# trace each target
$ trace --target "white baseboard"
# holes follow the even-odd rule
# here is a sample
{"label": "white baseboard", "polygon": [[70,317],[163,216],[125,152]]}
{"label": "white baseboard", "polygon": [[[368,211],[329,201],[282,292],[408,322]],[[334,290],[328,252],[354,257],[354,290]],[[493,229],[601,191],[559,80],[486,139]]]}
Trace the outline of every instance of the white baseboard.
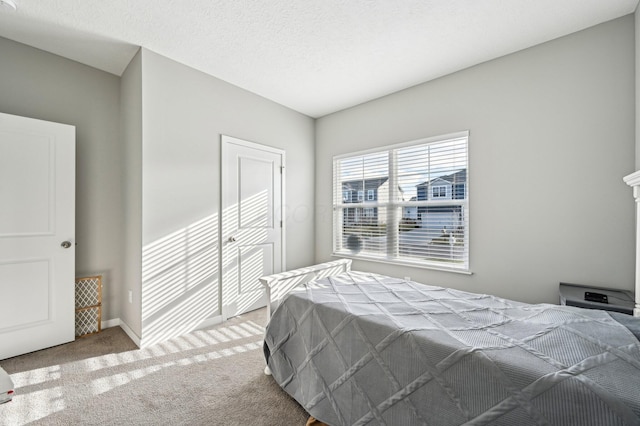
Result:
{"label": "white baseboard", "polygon": [[118,318],[104,321],[101,322],[101,328],[103,329],[112,327],[119,326],[138,347],[141,347],[141,341],[140,337],[135,334],[132,330],[125,322]]}
{"label": "white baseboard", "polygon": [[205,319],[202,323],[197,326],[196,329],[201,329],[205,328],[219,324],[223,322],[223,318],[220,314],[218,316],[210,318]]}
{"label": "white baseboard", "polygon": [[120,320],[119,318],[115,318],[117,319],[105,320],[101,321],[101,329],[111,328],[112,327],[119,326],[120,324]]}
{"label": "white baseboard", "polygon": [[[101,328],[104,329],[119,326],[140,349],[142,346],[142,341],[139,336],[137,336],[125,322],[118,318],[114,318],[116,319],[105,320],[101,322]],[[197,326],[194,330],[197,330],[213,326],[219,324],[223,322],[223,318],[220,314],[218,316],[205,319],[204,321]]]}
{"label": "white baseboard", "polygon": [[193,331],[209,327],[222,323],[223,319],[221,315],[205,319],[196,325],[191,325],[188,327],[165,327],[162,331],[162,336],[159,340],[158,336],[150,336],[148,335],[137,343],[140,348],[144,348],[166,340],[186,334]]}
{"label": "white baseboard", "polygon": [[140,337],[135,334],[132,330],[125,322],[121,321],[120,322],[120,326],[123,330],[138,347],[141,347],[141,341]]}

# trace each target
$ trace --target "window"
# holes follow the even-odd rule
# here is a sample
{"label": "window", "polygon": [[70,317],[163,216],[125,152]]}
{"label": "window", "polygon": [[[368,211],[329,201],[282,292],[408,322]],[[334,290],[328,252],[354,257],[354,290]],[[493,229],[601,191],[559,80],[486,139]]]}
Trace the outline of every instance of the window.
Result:
{"label": "window", "polygon": [[349,191],[343,191],[343,202],[347,203],[351,202],[351,192]]}
{"label": "window", "polygon": [[432,198],[445,198],[446,196],[446,186],[436,186],[432,187]]}
{"label": "window", "polygon": [[[334,255],[459,271],[469,271],[469,248],[468,159],[468,131],[386,147],[379,149],[334,157]],[[363,188],[357,191],[357,202],[347,204],[341,195],[345,188]],[[364,200],[364,187],[367,191],[367,201]]]}

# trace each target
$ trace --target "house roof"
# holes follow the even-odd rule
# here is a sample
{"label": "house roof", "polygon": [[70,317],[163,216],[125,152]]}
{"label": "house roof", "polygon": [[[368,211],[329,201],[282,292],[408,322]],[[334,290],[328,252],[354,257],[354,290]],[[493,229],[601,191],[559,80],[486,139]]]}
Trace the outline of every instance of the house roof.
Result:
{"label": "house roof", "polygon": [[[363,183],[362,179],[357,180],[345,181],[342,182],[342,189],[343,191],[347,189],[354,191],[357,190],[363,190],[376,189],[378,188],[388,181],[388,177],[381,177],[377,178],[364,179],[364,188],[361,184]],[[401,194],[404,194],[404,190],[398,184],[398,189]]]}
{"label": "house roof", "polygon": [[364,183],[364,189],[378,188],[388,180],[388,177],[382,177],[378,178],[372,178],[363,180],[361,179],[347,181],[343,181],[342,184],[343,189],[347,187],[352,190],[356,190],[363,189],[363,181]]}
{"label": "house roof", "polygon": [[467,169],[462,169],[458,171],[447,175],[435,177],[431,179],[416,185],[418,187],[428,186],[426,185],[432,184],[438,180],[442,180],[452,184],[457,183],[462,183],[466,182],[467,176]]}

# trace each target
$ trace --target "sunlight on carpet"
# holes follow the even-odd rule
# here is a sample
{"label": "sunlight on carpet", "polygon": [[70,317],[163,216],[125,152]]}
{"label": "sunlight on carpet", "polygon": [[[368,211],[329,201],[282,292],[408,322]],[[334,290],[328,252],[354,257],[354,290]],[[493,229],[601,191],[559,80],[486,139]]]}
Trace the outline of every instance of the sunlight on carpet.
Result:
{"label": "sunlight on carpet", "polygon": [[[111,392],[116,392],[123,386],[133,384],[146,377],[177,367],[185,367],[236,356],[252,351],[259,351],[262,347],[264,328],[253,321],[236,319],[210,329],[200,330],[145,348],[104,355],[22,371],[14,372],[11,376],[15,384],[16,394],[12,402],[0,407],[0,423],[16,425],[30,423],[67,409],[71,403],[76,409],[91,398]],[[11,365],[12,359],[1,362],[6,365]],[[256,365],[256,369],[262,369],[262,365]],[[19,357],[12,361],[18,362]]]}

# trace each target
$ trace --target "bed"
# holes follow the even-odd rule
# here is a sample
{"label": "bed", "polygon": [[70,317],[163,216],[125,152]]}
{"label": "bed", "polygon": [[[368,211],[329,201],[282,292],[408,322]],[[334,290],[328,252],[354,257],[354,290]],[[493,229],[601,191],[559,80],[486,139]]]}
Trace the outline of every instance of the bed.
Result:
{"label": "bed", "polygon": [[268,369],[278,384],[318,420],[331,425],[548,425],[640,425],[640,320],[627,315],[548,304],[532,305],[485,295],[426,285],[376,274],[352,271],[348,259],[261,278],[270,295],[270,319],[265,332],[264,349]]}

